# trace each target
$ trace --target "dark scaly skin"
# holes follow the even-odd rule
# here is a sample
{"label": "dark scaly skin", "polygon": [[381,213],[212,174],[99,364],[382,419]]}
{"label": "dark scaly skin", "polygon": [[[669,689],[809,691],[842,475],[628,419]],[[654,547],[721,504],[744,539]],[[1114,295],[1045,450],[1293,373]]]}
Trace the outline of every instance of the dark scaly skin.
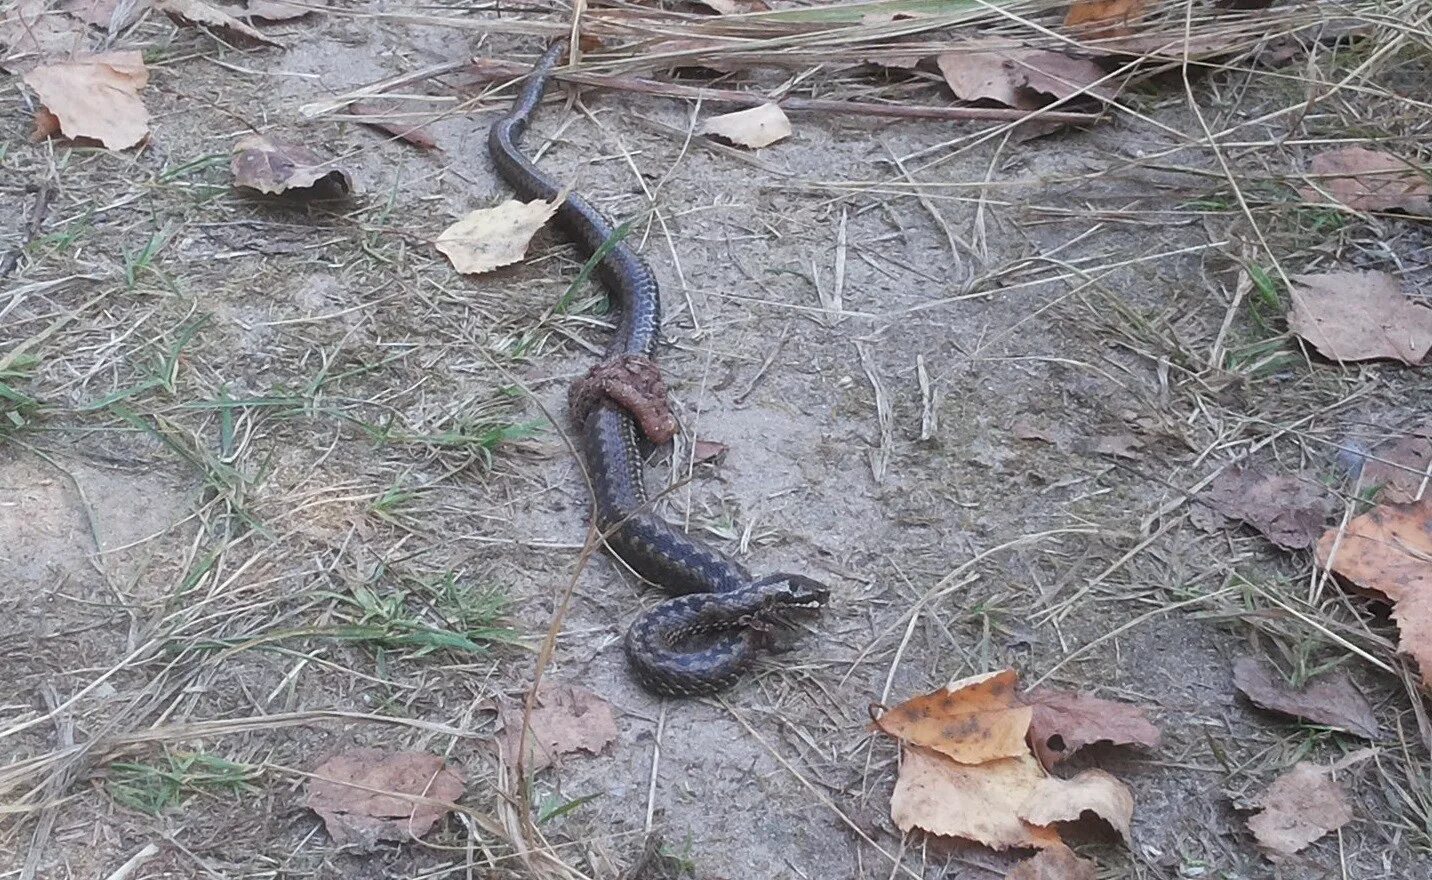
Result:
{"label": "dark scaly skin", "polygon": [[[629,413],[608,399],[591,408],[578,428],[594,491],[594,519],[611,550],[640,575],[675,596],[638,616],[627,633],[624,647],[634,674],[645,687],[662,695],[685,696],[711,693],[731,686],[755,659],[763,645],[766,631],[783,622],[788,612],[819,607],[829,595],[823,585],[800,575],[777,574],[756,581],[738,562],[678,530],[652,512],[645,486],[637,427]],[[660,326],[659,286],[646,262],[623,242],[606,253],[597,270],[621,319],[605,356],[654,357]],[[517,144],[563,51],[563,43],[550,45],[529,76],[511,109],[489,131],[489,150],[499,174],[523,199],[554,199],[560,188],[522,154]],[[597,209],[578,194],[569,194],[555,214],[559,225],[590,256],[613,235],[614,225]],[[680,644],[695,635],[706,638],[702,649],[680,650]]]}

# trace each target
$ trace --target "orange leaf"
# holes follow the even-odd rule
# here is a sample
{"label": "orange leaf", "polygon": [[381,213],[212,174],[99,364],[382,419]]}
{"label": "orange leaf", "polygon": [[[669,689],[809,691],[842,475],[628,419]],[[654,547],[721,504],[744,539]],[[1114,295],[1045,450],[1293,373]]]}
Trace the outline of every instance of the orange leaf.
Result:
{"label": "orange leaf", "polygon": [[891,805],[892,820],[905,832],[917,828],[930,833],[966,838],[998,850],[1014,847],[1050,847],[1061,843],[1058,833],[1051,828],[1034,825],[1020,818],[1017,811],[1045,777],[1036,760],[1028,753],[1016,758],[1002,758],[974,766],[957,763],[937,752],[914,746],[905,749]]}
{"label": "orange leaf", "polygon": [[1069,8],[1064,24],[1068,27],[1081,27],[1081,35],[1088,37],[1124,36],[1133,32],[1128,23],[1142,13],[1145,0],[1076,0]]}
{"label": "orange leaf", "polygon": [[1020,703],[1017,693],[1017,674],[1012,670],[1004,670],[955,681],[935,692],[913,698],[888,711],[876,721],[876,726],[888,734],[910,743],[934,749],[962,763],[977,764],[997,758],[1011,758],[1028,754],[1025,736],[1034,710]]}
{"label": "orange leaf", "polygon": [[1342,534],[1331,528],[1318,543],[1316,557],[1319,565],[1361,587],[1379,592],[1392,601],[1394,618],[1400,631],[1400,649],[1415,659],[1425,679],[1432,674],[1432,494],[1417,502],[1406,504],[1384,504],[1350,521]]}

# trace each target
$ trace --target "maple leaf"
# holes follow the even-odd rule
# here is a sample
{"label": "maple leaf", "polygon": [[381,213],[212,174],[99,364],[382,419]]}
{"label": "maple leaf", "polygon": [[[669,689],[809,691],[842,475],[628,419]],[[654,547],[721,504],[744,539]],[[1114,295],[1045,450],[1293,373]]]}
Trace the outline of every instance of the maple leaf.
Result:
{"label": "maple leaf", "polygon": [[1295,276],[1291,290],[1292,308],[1288,316],[1289,329],[1307,341],[1322,355],[1338,362],[1378,359],[1394,359],[1412,365],[1423,364],[1432,348],[1432,310],[1421,305],[1405,294],[1394,277],[1384,272],[1368,271]]}
{"label": "maple leaf", "polygon": [[1400,631],[1400,649],[1416,661],[1425,679],[1432,674],[1432,494],[1417,502],[1402,504],[1382,504],[1348,522],[1344,530],[1330,529],[1317,544],[1316,555],[1318,564],[1358,586],[1381,593],[1394,603],[1392,615]]}
{"label": "maple leaf", "polygon": [[1248,826],[1267,856],[1274,860],[1296,853],[1324,835],[1351,821],[1353,814],[1342,788],[1331,779],[1327,769],[1307,762],[1299,762],[1291,770],[1277,778],[1256,801],[1262,811],[1248,820]]}
{"label": "maple leaf", "polygon": [[942,689],[909,700],[883,714],[875,723],[882,731],[904,741],[936,750],[962,763],[977,764],[997,758],[1017,757],[1029,752],[1025,740],[1033,710],[1021,704],[1017,694],[1017,674],[1011,669],[955,680]]}
{"label": "maple leaf", "polygon": [[1344,672],[1326,674],[1310,680],[1301,688],[1292,688],[1281,679],[1269,663],[1245,656],[1234,663],[1234,685],[1251,701],[1260,707],[1349,732],[1370,739],[1375,739],[1379,731],[1378,723],[1367,700]]}
{"label": "maple leaf", "polygon": [[321,816],[332,840],[340,845],[357,844],[370,848],[378,840],[407,840],[425,835],[450,809],[438,802],[452,803],[464,794],[464,780],[457,770],[446,765],[441,757],[423,752],[393,752],[372,748],[357,748],[338,754],[319,765],[309,782],[307,805]]}
{"label": "maple leaf", "polygon": [[1085,694],[1073,694],[1037,687],[1026,693],[1023,699],[1033,710],[1029,734],[1030,743],[1044,768],[1050,768],[1083,747],[1098,742],[1107,742],[1117,745],[1139,745],[1151,748],[1157,747],[1161,738],[1160,730],[1148,720],[1143,710],[1130,704],[1102,699]]}
{"label": "maple leaf", "polygon": [[[526,753],[520,756],[520,763],[527,772],[534,772],[553,764],[561,755],[579,751],[596,754],[617,738],[618,734],[611,705],[596,693],[568,684],[551,682],[539,687],[536,705],[526,721]],[[506,762],[515,768],[519,762],[519,744],[522,740],[524,707],[519,704],[504,707],[500,713],[502,732],[501,751]]]}

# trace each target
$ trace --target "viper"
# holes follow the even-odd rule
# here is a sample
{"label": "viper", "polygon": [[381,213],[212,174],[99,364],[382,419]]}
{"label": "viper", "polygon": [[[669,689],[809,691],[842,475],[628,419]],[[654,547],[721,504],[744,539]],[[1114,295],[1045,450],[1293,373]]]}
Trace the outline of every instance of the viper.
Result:
{"label": "viper", "polygon": [[[557,224],[589,259],[600,253],[596,273],[618,315],[616,331],[601,361],[569,389],[569,410],[591,482],[594,522],[610,550],[637,574],[673,596],[636,616],[624,639],[625,654],[637,680],[650,691],[671,697],[714,693],[733,685],[767,647],[774,629],[791,624],[795,615],[823,607],[830,593],[822,583],[800,574],[781,573],[755,578],[736,560],[669,524],[654,511],[645,484],[641,440],[661,446],[678,430],[655,359],[661,324],[660,294],[656,278],[646,262],[618,235],[610,219],[579,194],[567,193],[555,212]],[[489,151],[499,175],[522,199],[554,202],[563,191],[520,150],[519,141],[564,50],[565,42],[551,44],[526,78],[511,108],[489,129]]]}

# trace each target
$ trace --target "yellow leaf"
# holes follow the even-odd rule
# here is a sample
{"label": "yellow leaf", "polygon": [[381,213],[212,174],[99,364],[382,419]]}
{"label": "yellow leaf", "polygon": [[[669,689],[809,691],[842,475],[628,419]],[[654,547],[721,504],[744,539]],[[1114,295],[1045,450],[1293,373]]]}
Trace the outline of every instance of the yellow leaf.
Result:
{"label": "yellow leaf", "polygon": [[941,690],[913,698],[883,714],[876,723],[881,730],[904,741],[936,750],[962,763],[977,764],[997,758],[1009,758],[1029,754],[1025,739],[1033,710],[1021,704],[1017,694],[1017,674],[1011,669],[953,681]]}
{"label": "yellow leaf", "polygon": [[1002,758],[969,767],[930,750],[914,746],[905,749],[891,804],[892,819],[904,832],[917,828],[929,833],[966,838],[998,850],[1013,847],[1040,848],[1058,845],[1061,841],[1055,830],[1020,819],[1019,809],[1045,777],[1036,759],[1027,751],[1020,757]]}
{"label": "yellow leaf", "polygon": [[565,198],[563,193],[551,202],[539,200],[524,202],[510,200],[492,208],[473,211],[443,231],[434,243],[437,249],[446,255],[459,272],[471,274],[483,273],[521,260],[531,239],[554,213]]}

